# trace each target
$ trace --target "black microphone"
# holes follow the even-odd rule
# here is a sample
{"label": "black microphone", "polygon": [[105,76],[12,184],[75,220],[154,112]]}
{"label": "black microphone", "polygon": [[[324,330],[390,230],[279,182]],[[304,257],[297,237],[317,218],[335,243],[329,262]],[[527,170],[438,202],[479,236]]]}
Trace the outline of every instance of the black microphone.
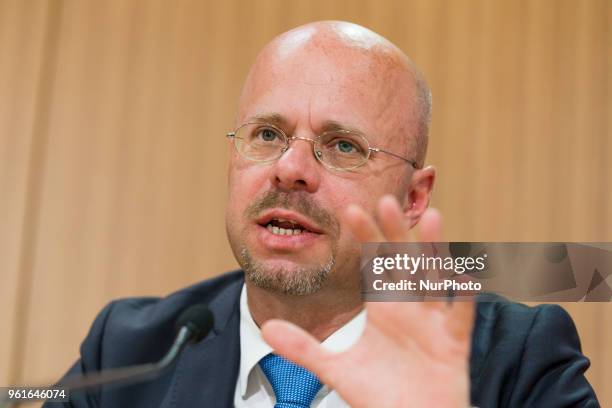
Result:
{"label": "black microphone", "polygon": [[[196,304],[183,311],[177,320],[176,325],[178,333],[171,347],[165,356],[157,362],[105,370],[89,373],[69,379],[52,386],[65,389],[70,393],[98,386],[110,384],[119,385],[125,385],[152,379],[159,375],[164,369],[171,365],[187,343],[192,342],[197,343],[207,335],[213,326],[214,318],[207,306],[203,304]],[[0,395],[0,406],[7,402],[6,396]]]}

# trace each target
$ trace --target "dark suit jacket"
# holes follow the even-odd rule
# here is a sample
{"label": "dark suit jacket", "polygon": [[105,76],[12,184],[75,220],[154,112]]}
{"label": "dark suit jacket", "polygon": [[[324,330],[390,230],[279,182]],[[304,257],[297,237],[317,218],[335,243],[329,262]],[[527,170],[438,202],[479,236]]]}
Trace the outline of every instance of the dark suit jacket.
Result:
{"label": "dark suit jacket", "polygon": [[[244,279],[243,272],[237,271],[189,287],[164,298],[134,298],[115,301],[106,306],[97,317],[81,348],[81,357],[69,371],[68,376],[117,367],[156,361],[164,355],[173,341],[175,320],[183,310],[193,304],[204,302],[209,305],[215,319],[214,328],[205,339],[194,345],[188,345],[173,366],[155,380],[121,387],[107,387],[86,393],[74,393],[68,406],[79,407],[232,407],[240,359],[239,314],[239,298]],[[546,305],[532,308],[492,295],[486,295],[478,299],[470,365],[472,405],[480,407],[599,407],[596,396],[583,374],[589,365],[588,359],[581,353],[578,335],[570,316],[558,305]],[[45,408],[58,405],[47,403]]]}

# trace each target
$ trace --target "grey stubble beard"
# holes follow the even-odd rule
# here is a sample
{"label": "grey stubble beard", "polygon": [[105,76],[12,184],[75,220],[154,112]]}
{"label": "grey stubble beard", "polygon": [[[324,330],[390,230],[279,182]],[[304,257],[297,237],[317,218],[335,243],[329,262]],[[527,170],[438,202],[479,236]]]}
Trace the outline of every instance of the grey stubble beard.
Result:
{"label": "grey stubble beard", "polygon": [[240,263],[245,273],[246,279],[257,287],[274,292],[291,295],[304,296],[316,293],[321,289],[328,278],[336,261],[335,247],[328,261],[321,266],[303,267],[290,271],[285,268],[277,268],[274,270],[267,268],[260,262],[254,260],[251,256],[247,248],[244,246],[240,252]]}

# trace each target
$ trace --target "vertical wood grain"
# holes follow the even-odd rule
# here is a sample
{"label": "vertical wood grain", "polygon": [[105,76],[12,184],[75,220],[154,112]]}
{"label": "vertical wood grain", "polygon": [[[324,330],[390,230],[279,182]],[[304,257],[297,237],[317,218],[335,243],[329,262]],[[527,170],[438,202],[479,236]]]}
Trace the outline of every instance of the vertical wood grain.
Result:
{"label": "vertical wood grain", "polygon": [[37,174],[38,162],[41,158],[39,138],[41,129],[37,125],[44,117],[44,107],[39,103],[47,91],[47,71],[49,67],[46,63],[45,52],[49,42],[47,37],[50,12],[45,3],[20,2],[15,0],[0,2],[0,280],[0,384],[12,384],[18,379],[20,366],[18,362],[27,310],[30,305],[29,288],[31,277],[26,269],[31,255],[27,250],[29,236],[27,232],[36,221],[31,216],[35,204],[34,195],[38,183]]}

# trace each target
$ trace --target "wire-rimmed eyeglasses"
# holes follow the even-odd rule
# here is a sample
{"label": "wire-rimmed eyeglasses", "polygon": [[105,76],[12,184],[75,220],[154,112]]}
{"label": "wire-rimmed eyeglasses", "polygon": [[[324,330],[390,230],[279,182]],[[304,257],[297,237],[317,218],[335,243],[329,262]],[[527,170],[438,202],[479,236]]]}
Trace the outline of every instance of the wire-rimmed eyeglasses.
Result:
{"label": "wire-rimmed eyeglasses", "polygon": [[243,157],[254,162],[265,163],[274,161],[280,158],[289,148],[290,140],[302,140],[312,142],[315,157],[326,167],[336,170],[353,170],[365,164],[368,160],[372,152],[380,152],[388,154],[405,161],[414,168],[418,168],[416,161],[408,159],[389,151],[370,146],[368,140],[359,133],[343,129],[327,131],[317,136],[313,139],[287,135],[284,131],[271,124],[259,122],[249,122],[240,126],[235,130],[226,134],[227,137],[232,139],[236,150]]}

